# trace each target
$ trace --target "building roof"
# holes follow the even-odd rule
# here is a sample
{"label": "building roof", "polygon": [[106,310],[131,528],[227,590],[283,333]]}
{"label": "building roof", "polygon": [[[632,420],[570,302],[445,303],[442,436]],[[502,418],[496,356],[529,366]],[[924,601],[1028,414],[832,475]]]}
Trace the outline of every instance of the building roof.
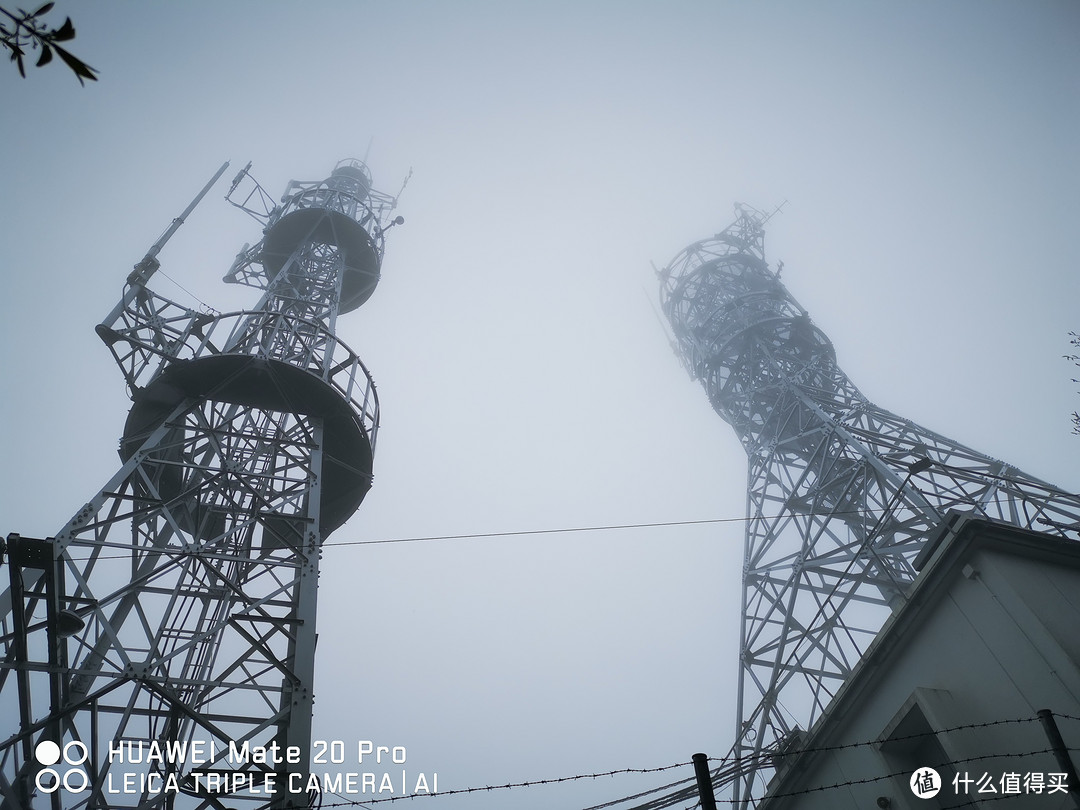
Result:
{"label": "building roof", "polygon": [[842,734],[845,718],[857,712],[872,695],[883,675],[912,642],[927,619],[938,607],[959,578],[977,575],[971,564],[978,552],[989,551],[1044,563],[1057,569],[1068,568],[1080,571],[1080,543],[1060,536],[1020,528],[1014,525],[975,517],[969,513],[951,512],[930,534],[926,544],[914,562],[918,575],[910,587],[905,600],[891,615],[821,716],[785,761],[770,783],[765,800],[798,790],[798,781],[814,764],[824,749],[837,744],[837,737]]}

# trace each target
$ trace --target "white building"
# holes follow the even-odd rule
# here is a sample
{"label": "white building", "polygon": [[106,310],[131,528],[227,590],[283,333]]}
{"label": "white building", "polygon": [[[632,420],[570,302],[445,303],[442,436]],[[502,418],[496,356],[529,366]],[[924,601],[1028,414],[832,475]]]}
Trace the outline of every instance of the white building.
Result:
{"label": "white building", "polygon": [[[1080,543],[953,513],[931,537],[915,564],[920,572],[903,605],[894,613],[813,729],[789,746],[791,753],[777,759],[777,771],[762,807],[766,810],[987,807],[996,810],[1080,808],[1080,793],[1067,794],[1068,770],[1056,757],[1038,711],[1050,709],[1074,763],[1080,746]],[[927,766],[939,772],[940,793],[930,798],[925,790]],[[919,796],[909,783],[914,773],[920,774]]]}

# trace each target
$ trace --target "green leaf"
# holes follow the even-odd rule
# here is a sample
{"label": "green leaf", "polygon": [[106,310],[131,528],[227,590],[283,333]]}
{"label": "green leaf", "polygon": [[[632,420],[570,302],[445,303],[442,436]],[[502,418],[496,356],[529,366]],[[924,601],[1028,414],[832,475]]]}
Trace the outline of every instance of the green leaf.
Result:
{"label": "green leaf", "polygon": [[41,52],[40,56],[36,64],[36,67],[40,67],[48,63],[52,60],[52,52],[48,45],[42,43]]}
{"label": "green leaf", "polygon": [[29,16],[33,18],[46,13],[52,9],[54,5],[54,2],[47,2]]}

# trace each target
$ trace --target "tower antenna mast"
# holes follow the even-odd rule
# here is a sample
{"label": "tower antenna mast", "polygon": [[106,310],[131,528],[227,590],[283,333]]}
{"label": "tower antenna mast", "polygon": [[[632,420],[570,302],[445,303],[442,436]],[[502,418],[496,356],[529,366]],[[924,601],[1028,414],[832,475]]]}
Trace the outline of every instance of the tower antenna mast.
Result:
{"label": "tower antenna mast", "polygon": [[748,206],[736,205],[736,221],[713,238],[688,247],[659,273],[662,304],[686,367],[702,385],[715,411],[734,428],[748,456],[748,515],[744,553],[738,717],[734,752],[742,762],[732,796],[742,808],[762,797],[771,757],[793,747],[822,713],[895,606],[903,602],[916,573],[912,563],[932,530],[949,510],[959,510],[1033,529],[1076,527],[1080,518],[1080,498],[870,403],[837,364],[832,343],[769,268],[765,258],[763,224],[768,218]]}
{"label": "tower antenna mast", "polygon": [[[357,509],[370,487],[380,408],[372,378],[356,353],[335,336],[336,319],[364,304],[379,282],[387,221],[394,199],[374,189],[365,163],[346,159],[321,182],[291,182],[281,204],[262,214],[263,240],[239,255],[224,280],[257,288],[262,298],[253,309],[225,314],[193,311],[147,288],[161,248],[225,169],[224,165],[137,265],[118,305],[97,329],[122,370],[132,401],[120,445],[121,467],[52,538],[6,538],[9,587],[0,597],[0,719],[0,809],[106,808],[193,810],[308,808],[318,578],[322,545]],[[47,775],[64,751],[64,785]],[[187,751],[187,756],[148,756],[153,751]]]}

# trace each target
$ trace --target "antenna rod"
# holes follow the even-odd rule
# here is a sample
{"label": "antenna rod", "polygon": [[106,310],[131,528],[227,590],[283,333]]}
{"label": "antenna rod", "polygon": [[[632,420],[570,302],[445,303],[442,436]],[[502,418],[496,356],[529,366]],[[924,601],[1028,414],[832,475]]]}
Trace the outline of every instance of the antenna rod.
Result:
{"label": "antenna rod", "polygon": [[785,198],[784,201],[777,205],[775,209],[770,213],[762,220],[762,224],[769,221],[772,217],[779,213],[788,202]]}
{"label": "antenna rod", "polygon": [[171,237],[186,220],[193,210],[227,169],[230,161],[226,161],[217,171],[182,213],[172,221],[170,225],[150,248],[145,255],[134,267],[127,279],[127,286],[121,299],[108,316],[102,322],[101,326],[111,328],[135,297],[138,289],[142,288],[161,264],[155,259],[157,255]]}
{"label": "antenna rod", "polygon": [[196,196],[180,216],[174,219],[171,224],[157,241],[148,251],[140,264],[154,258],[179,227],[184,223],[186,219],[211,188],[227,169],[230,161],[226,161]]}

